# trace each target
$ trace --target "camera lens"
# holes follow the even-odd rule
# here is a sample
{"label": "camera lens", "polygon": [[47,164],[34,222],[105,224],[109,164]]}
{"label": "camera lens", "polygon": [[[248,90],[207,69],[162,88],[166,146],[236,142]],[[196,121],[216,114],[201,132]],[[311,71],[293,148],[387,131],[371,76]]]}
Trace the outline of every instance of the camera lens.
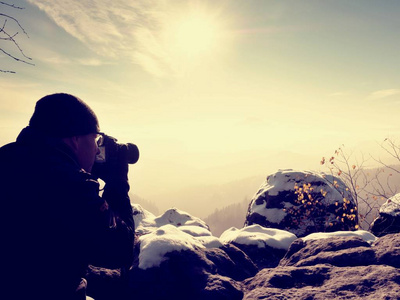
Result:
{"label": "camera lens", "polygon": [[126,144],[122,144],[120,150],[122,155],[124,155],[125,160],[130,164],[134,164],[138,161],[139,157],[139,151],[138,147],[134,144],[130,143]]}

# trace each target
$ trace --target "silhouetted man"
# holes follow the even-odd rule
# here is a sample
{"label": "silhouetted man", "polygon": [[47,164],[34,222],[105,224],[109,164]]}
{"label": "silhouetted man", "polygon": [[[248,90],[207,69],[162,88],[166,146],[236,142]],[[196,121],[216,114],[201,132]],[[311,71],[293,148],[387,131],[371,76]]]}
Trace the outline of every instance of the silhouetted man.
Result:
{"label": "silhouetted man", "polygon": [[[114,162],[106,167],[107,173],[92,174],[92,168],[99,150],[98,143],[104,136],[100,133],[97,117],[87,104],[78,98],[68,94],[54,94],[46,96],[38,101],[28,126],[22,130],[16,141],[0,148],[0,174],[1,264],[0,268],[2,275],[0,294],[0,299],[85,299],[86,280],[84,278],[88,264],[113,268],[130,266],[133,254],[134,225],[128,193],[129,187],[127,176],[129,166],[123,161]],[[98,177],[106,182],[102,197],[99,196],[99,188]]]}

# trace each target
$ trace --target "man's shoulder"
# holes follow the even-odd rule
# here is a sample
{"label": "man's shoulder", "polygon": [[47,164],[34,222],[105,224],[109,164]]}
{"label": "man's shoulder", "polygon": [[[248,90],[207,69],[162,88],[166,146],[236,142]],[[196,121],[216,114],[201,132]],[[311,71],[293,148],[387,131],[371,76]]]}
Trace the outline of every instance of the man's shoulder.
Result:
{"label": "man's shoulder", "polygon": [[21,145],[21,144],[16,142],[12,142],[1,147],[0,150],[0,160],[1,160],[3,164],[10,163],[16,163],[13,161],[23,161],[31,159],[33,155],[34,151],[25,145]]}
{"label": "man's shoulder", "polygon": [[8,153],[12,153],[18,148],[19,148],[16,142],[13,142],[6,144],[0,147],[0,155],[6,154]]}

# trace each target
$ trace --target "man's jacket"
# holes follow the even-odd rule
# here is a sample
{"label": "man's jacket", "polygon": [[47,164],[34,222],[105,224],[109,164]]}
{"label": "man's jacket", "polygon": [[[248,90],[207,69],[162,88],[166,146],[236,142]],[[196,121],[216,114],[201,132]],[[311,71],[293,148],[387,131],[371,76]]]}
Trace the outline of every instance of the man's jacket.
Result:
{"label": "man's jacket", "polygon": [[118,268],[130,265],[132,261],[134,233],[132,215],[126,212],[119,214],[117,210],[113,210],[112,201],[107,202],[99,196],[99,183],[93,176],[80,168],[74,155],[66,145],[59,141],[46,138],[28,128],[21,132],[16,142],[3,146],[0,150],[0,220],[1,262],[0,269],[3,275],[0,291],[0,299],[84,299],[85,280],[83,280],[88,264],[110,268]]}

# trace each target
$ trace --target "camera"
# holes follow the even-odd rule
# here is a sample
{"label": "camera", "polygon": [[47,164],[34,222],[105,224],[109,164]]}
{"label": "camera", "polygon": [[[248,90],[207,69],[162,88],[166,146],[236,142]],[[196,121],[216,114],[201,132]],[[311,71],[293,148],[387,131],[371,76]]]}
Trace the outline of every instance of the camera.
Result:
{"label": "camera", "polygon": [[124,144],[117,143],[117,139],[113,137],[106,135],[103,133],[99,133],[97,142],[99,150],[99,154],[96,155],[95,162],[100,164],[108,162],[117,162],[115,161],[124,162],[130,164],[134,164],[138,161],[139,157],[139,151],[138,147],[134,144],[130,143]]}

